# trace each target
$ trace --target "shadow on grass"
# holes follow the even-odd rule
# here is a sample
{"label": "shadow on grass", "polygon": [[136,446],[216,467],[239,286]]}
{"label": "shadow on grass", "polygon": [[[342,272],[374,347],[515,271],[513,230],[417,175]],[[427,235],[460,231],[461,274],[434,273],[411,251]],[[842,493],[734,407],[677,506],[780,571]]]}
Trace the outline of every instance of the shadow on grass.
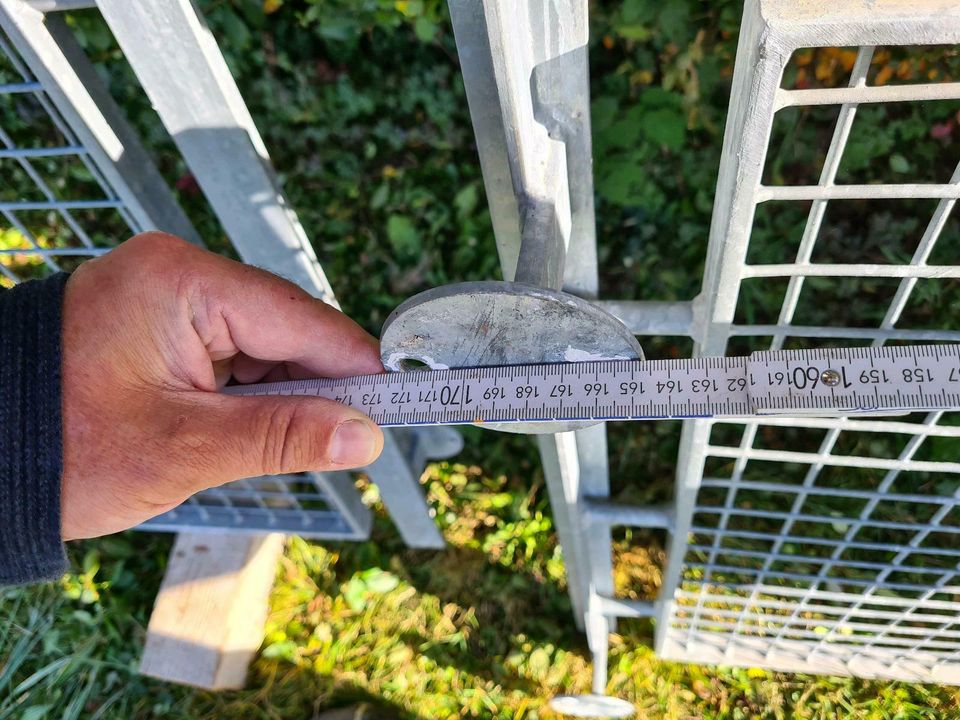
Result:
{"label": "shadow on grass", "polygon": [[[315,687],[328,690],[330,703],[340,703],[344,685],[361,676],[356,691],[370,693],[368,697],[420,697],[426,704],[423,709],[430,717],[441,717],[447,709],[457,713],[467,706],[501,716],[494,708],[513,707],[566,690],[569,685],[589,684],[588,652],[584,638],[576,628],[568,597],[560,582],[499,564],[479,549],[450,546],[445,552],[401,549],[387,555],[380,541],[318,550],[332,553],[334,564],[312,578],[302,594],[279,599],[277,631],[300,648],[295,665],[312,676]],[[370,598],[363,609],[352,611],[347,607],[350,582],[372,567],[387,568],[402,584],[387,594]],[[257,667],[274,667],[281,673],[292,666],[261,660]],[[313,611],[305,605],[311,587],[318,590]]]}
{"label": "shadow on grass", "polygon": [[204,717],[215,717],[219,720],[246,720],[256,718],[275,720],[427,720],[425,716],[400,704],[392,702],[356,683],[337,681],[331,688],[329,678],[320,677],[311,670],[268,661],[259,661],[247,682],[251,689],[218,692],[200,692],[193,702]]}
{"label": "shadow on grass", "polygon": [[514,670],[502,663],[484,661],[479,653],[468,646],[460,647],[437,643],[419,633],[407,632],[400,635],[400,639],[415,653],[428,658],[439,666],[454,667],[461,671],[482,679],[492,681],[508,691],[517,691],[527,694],[535,694],[536,684],[520,675]]}
{"label": "shadow on grass", "polygon": [[482,551],[452,545],[445,552],[411,552],[405,566],[410,583],[421,593],[434,595],[442,601],[475,608],[478,624],[499,627],[503,633],[522,634],[534,642],[569,642],[581,636],[575,625],[571,603],[565,588],[553,579],[539,577],[532,573],[498,564]]}

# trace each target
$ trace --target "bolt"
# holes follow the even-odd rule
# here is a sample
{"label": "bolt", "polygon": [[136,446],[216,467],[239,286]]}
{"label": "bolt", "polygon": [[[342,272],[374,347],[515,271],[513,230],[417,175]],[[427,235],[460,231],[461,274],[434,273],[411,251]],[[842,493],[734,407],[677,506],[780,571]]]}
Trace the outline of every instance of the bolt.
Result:
{"label": "bolt", "polygon": [[830,387],[836,386],[840,383],[841,377],[840,373],[832,369],[828,369],[823,371],[820,377],[823,384]]}

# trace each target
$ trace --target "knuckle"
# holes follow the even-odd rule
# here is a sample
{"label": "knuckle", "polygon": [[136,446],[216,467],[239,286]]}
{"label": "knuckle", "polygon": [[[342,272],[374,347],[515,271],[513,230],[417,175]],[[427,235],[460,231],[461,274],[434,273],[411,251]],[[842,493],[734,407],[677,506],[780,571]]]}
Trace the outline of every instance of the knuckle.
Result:
{"label": "knuckle", "polygon": [[164,232],[156,230],[151,230],[139,233],[130,238],[125,244],[128,246],[140,248],[144,251],[165,251],[176,250],[192,246],[184,240],[174,235]]}
{"label": "knuckle", "polygon": [[170,476],[165,473],[158,472],[150,476],[150,482],[145,483],[142,478],[125,477],[118,481],[113,500],[117,514],[141,516],[145,518],[157,516],[178,506],[197,490],[194,486],[185,482],[183,478]]}
{"label": "knuckle", "polygon": [[213,435],[205,424],[197,421],[196,412],[183,410],[174,414],[164,423],[159,425],[152,443],[146,449],[150,457],[159,458],[177,457],[178,472],[169,475],[165,470],[166,462],[160,467],[154,467],[154,475],[162,472],[166,480],[157,486],[165,492],[173,492],[184,497],[197,491],[199,484],[213,484],[222,480],[217,467],[217,458],[223,450],[223,438]]}
{"label": "knuckle", "polygon": [[149,274],[169,273],[171,267],[177,267],[185,265],[183,255],[195,249],[191,244],[180,238],[170,234],[158,231],[148,231],[137,235],[126,241],[119,249],[122,253],[120,254],[133,264],[133,269]]}
{"label": "knuckle", "polygon": [[297,403],[283,403],[275,406],[265,417],[265,426],[262,430],[262,465],[264,474],[288,473],[319,469],[325,464],[328,453],[330,433],[312,424],[304,412],[303,406]]}

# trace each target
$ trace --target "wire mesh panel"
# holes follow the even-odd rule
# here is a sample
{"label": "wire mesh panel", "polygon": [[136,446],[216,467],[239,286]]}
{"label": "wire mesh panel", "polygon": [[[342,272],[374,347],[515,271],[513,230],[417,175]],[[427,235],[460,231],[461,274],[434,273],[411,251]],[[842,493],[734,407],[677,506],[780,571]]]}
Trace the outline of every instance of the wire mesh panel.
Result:
{"label": "wire mesh panel", "polygon": [[160,530],[195,530],[199,527],[213,527],[231,529],[274,531],[278,528],[307,537],[337,539],[366,539],[369,535],[371,517],[358,502],[356,507],[343,508],[341,498],[331,488],[331,483],[337,483],[340,489],[356,494],[352,479],[348,473],[303,473],[244,479],[193,496],[180,506],[145,523],[143,527]]}
{"label": "wire mesh panel", "polygon": [[0,192],[0,213],[5,221],[0,240],[0,285],[10,287],[21,281],[72,267],[82,260],[106,252],[119,240],[143,229],[124,205],[113,188],[91,160],[88,152],[65,121],[39,82],[13,47],[7,35],[0,31],[0,174],[4,179]]}
{"label": "wire mesh panel", "polygon": [[[944,118],[960,110],[960,83],[944,79],[932,60],[920,81],[878,77],[874,53],[895,54],[916,65],[925,45],[960,43],[960,11],[941,3],[883,3],[858,9],[764,1],[747,3],[738,54],[701,305],[704,321],[697,350],[701,354],[742,354],[751,350],[960,340],[955,327],[960,301],[957,219],[950,217],[960,193],[960,169],[950,166],[945,177],[916,177],[915,167],[940,167],[957,148],[938,143],[935,126],[926,126],[910,147],[886,149],[882,166],[865,160],[858,115],[890,112],[889,122],[902,122],[912,103],[949,102]],[[952,412],[865,419],[763,419],[745,422],[689,421],[684,429],[678,468],[677,512],[657,639],[659,653],[669,658],[808,671],[960,683],[960,419]],[[777,129],[790,112],[829,128],[825,148],[812,150],[817,175],[809,178],[781,164],[791,136]],[[846,62],[844,83],[829,87],[808,63],[827,51]],[[884,225],[879,235],[862,227],[885,222],[892,203],[902,203],[896,215],[917,218],[899,229]],[[912,163],[931,143],[938,162]],[[773,234],[756,229],[766,222],[777,229]],[[903,383],[923,382],[904,371]]]}

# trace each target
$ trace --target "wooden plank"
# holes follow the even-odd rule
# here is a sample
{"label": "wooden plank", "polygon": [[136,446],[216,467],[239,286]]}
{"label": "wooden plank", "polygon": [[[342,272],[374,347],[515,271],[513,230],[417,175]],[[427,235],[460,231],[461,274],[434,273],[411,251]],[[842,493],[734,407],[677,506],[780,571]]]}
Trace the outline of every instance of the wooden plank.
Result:
{"label": "wooden plank", "polygon": [[241,688],[244,684],[248,666],[262,643],[269,596],[283,544],[283,534],[258,535],[182,533],[177,536],[148,627],[147,639],[140,667],[141,674],[168,681],[209,689]]}

